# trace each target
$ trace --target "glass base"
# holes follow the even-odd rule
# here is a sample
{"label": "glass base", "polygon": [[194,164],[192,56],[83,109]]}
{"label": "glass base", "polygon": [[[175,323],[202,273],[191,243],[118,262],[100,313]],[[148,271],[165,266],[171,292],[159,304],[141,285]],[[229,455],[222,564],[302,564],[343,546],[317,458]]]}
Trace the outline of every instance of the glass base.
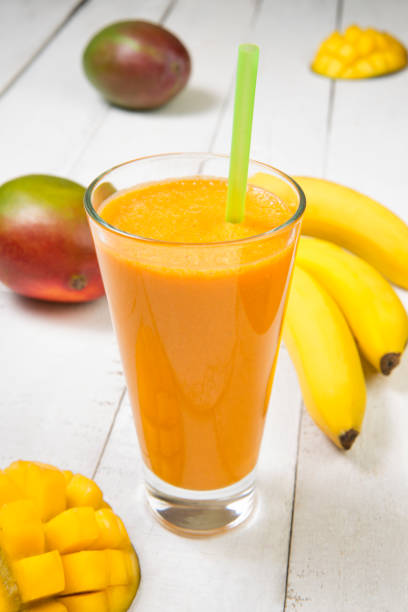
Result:
{"label": "glass base", "polygon": [[168,529],[181,535],[194,536],[203,536],[216,534],[233,528],[243,523],[251,514],[255,505],[255,481],[253,472],[238,482],[228,487],[216,490],[204,491],[188,490],[170,485],[156,476],[149,470],[145,468],[145,481],[148,503],[156,519]]}

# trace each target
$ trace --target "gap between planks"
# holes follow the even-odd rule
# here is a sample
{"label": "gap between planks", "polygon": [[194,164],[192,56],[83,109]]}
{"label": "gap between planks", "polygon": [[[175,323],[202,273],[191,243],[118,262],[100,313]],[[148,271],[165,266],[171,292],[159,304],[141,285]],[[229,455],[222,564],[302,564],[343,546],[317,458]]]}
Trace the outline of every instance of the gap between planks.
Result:
{"label": "gap between planks", "polygon": [[80,0],[76,5],[75,4],[65,17],[45,38],[36,51],[31,56],[4,85],[0,90],[0,97],[21,77],[40,56],[67,24],[85,5],[90,0]]}
{"label": "gap between planks", "polygon": [[[330,85],[328,107],[326,126],[326,133],[324,145],[323,165],[322,174],[323,178],[325,178],[327,173],[327,168],[330,145],[330,139],[331,135],[333,118],[336,90],[336,79],[330,79]],[[335,20],[335,27],[338,31],[341,28],[344,9],[344,0],[337,0]],[[326,78],[325,76],[320,78]]]}
{"label": "gap between planks", "polygon": [[95,479],[106,450],[108,444],[110,439],[119,414],[126,394],[126,386],[124,386],[121,393],[109,428],[105,439],[98,457],[94,470],[92,474],[92,479]]}
{"label": "gap between planks", "polygon": [[[297,488],[298,466],[300,451],[301,430],[303,418],[303,412],[304,408],[303,401],[301,401],[300,410],[297,444],[297,450],[295,467],[292,503],[288,545],[287,564],[285,582],[285,591],[283,612],[287,612],[289,584],[289,577],[291,556],[296,497]],[[323,161],[322,176],[325,177],[327,169],[327,163],[330,145],[330,139],[336,92],[336,80],[331,78],[328,100],[328,107],[326,125],[326,132],[323,151]],[[337,0],[335,18],[335,29],[341,29],[344,7],[344,0]]]}

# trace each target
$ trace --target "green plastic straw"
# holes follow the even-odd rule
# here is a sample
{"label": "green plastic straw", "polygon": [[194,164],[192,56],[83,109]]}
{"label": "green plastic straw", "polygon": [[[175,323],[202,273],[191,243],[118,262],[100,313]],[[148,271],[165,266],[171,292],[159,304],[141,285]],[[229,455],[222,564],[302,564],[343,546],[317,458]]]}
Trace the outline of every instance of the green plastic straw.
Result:
{"label": "green plastic straw", "polygon": [[233,127],[230,158],[229,176],[226,211],[226,222],[239,223],[243,221],[245,213],[245,201],[248,171],[252,125],[254,103],[259,53],[259,48],[252,44],[239,45],[235,95]]}

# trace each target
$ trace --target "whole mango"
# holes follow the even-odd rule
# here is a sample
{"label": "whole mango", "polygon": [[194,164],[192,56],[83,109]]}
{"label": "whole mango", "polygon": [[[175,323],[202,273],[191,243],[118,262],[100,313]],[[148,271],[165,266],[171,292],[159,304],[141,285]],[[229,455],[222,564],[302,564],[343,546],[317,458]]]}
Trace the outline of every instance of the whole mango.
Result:
{"label": "whole mango", "polygon": [[186,84],[191,70],[191,63],[188,51],[178,38],[161,26],[149,22],[132,20],[115,23],[101,30],[90,40],[83,54],[83,64],[86,75],[91,83],[100,91],[107,100],[116,105],[131,109],[151,109],[163,105],[181,91]]}
{"label": "whole mango", "polygon": [[0,186],[0,281],[19,294],[26,296],[50,301],[67,302],[82,302],[100,297],[104,291],[94,248],[83,205],[84,187],[67,179],[45,175],[27,175],[9,181]]}

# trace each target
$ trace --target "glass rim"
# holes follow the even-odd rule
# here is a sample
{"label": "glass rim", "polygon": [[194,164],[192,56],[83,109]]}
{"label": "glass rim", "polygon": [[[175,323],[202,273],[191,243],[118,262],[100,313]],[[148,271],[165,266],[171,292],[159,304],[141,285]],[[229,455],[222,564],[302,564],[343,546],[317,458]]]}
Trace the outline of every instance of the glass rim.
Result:
{"label": "glass rim", "polygon": [[92,193],[99,183],[111,173],[120,168],[142,161],[154,160],[161,158],[193,157],[201,158],[206,156],[210,158],[228,160],[230,156],[225,154],[219,154],[208,152],[173,152],[169,153],[162,153],[134,158],[118,164],[99,174],[88,186],[84,195],[84,203],[86,211],[92,219],[105,229],[115,234],[141,242],[170,247],[196,247],[238,246],[269,237],[278,233],[292,225],[301,217],[306,207],[306,199],[303,190],[295,180],[280,170],[270,165],[250,158],[249,163],[256,164],[277,175],[292,187],[299,197],[299,203],[295,212],[288,220],[278,226],[256,235],[237,239],[214,242],[184,242],[160,240],[135,234],[121,230],[105,221],[96,211],[91,200]]}

